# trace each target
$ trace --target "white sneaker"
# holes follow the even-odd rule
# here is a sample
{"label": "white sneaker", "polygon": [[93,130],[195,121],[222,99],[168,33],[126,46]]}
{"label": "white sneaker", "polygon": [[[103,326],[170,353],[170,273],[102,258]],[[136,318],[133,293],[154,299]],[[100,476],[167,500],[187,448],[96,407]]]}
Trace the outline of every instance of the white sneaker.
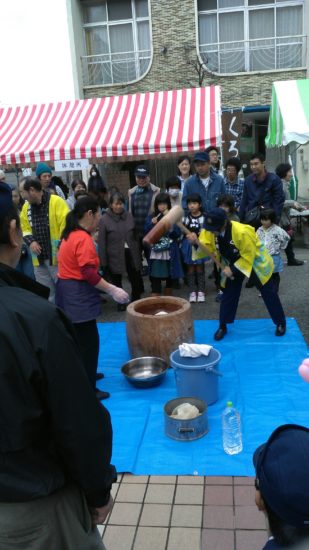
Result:
{"label": "white sneaker", "polygon": [[192,303],[196,303],[197,299],[196,294],[196,292],[191,292],[189,296],[189,302]]}
{"label": "white sneaker", "polygon": [[197,302],[202,303],[200,302],[205,302],[205,293],[203,292],[198,292],[197,298]]}

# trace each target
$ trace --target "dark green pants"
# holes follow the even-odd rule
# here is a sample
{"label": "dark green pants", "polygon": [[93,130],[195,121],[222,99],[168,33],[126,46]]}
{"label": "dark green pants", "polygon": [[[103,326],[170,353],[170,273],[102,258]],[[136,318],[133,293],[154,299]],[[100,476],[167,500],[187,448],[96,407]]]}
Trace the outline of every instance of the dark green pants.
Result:
{"label": "dark green pants", "polygon": [[68,486],[48,497],[22,503],[0,503],[0,550],[104,550],[104,546],[97,528],[92,527],[90,514],[83,494],[76,486]]}

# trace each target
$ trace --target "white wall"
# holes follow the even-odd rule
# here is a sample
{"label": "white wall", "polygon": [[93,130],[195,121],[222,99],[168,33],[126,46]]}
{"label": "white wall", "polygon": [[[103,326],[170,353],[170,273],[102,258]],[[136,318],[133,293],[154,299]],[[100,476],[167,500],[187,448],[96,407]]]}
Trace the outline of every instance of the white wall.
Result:
{"label": "white wall", "polygon": [[21,105],[59,101],[79,97],[78,85],[73,70],[76,60],[72,58],[69,34],[67,9],[66,0],[1,0],[1,15],[0,48],[1,70],[0,106],[11,105]]}

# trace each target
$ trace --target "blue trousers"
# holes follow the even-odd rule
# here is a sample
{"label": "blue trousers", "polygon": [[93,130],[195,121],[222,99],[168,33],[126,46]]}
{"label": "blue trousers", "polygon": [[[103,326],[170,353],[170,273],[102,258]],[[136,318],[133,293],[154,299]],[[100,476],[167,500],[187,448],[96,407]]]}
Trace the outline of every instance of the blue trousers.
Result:
{"label": "blue trousers", "polygon": [[[233,323],[235,319],[243,281],[245,277],[241,272],[238,272],[234,279],[227,278],[226,285],[223,290],[223,294],[220,305],[220,313],[219,317],[220,323],[220,327],[223,327],[227,324]],[[276,326],[280,324],[285,326],[286,322],[284,312],[274,283],[271,278],[266,284],[262,285],[256,274],[252,271],[250,278],[250,282],[252,282],[261,293],[262,297],[270,316]]]}

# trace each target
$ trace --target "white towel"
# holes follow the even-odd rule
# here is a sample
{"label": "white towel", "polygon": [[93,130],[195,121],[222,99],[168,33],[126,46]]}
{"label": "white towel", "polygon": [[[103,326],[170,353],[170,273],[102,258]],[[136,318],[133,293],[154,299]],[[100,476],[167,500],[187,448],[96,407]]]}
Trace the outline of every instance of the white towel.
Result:
{"label": "white towel", "polygon": [[204,344],[194,344],[184,343],[179,345],[179,348],[180,356],[185,357],[198,357],[202,355],[208,356],[212,347],[212,346]]}

